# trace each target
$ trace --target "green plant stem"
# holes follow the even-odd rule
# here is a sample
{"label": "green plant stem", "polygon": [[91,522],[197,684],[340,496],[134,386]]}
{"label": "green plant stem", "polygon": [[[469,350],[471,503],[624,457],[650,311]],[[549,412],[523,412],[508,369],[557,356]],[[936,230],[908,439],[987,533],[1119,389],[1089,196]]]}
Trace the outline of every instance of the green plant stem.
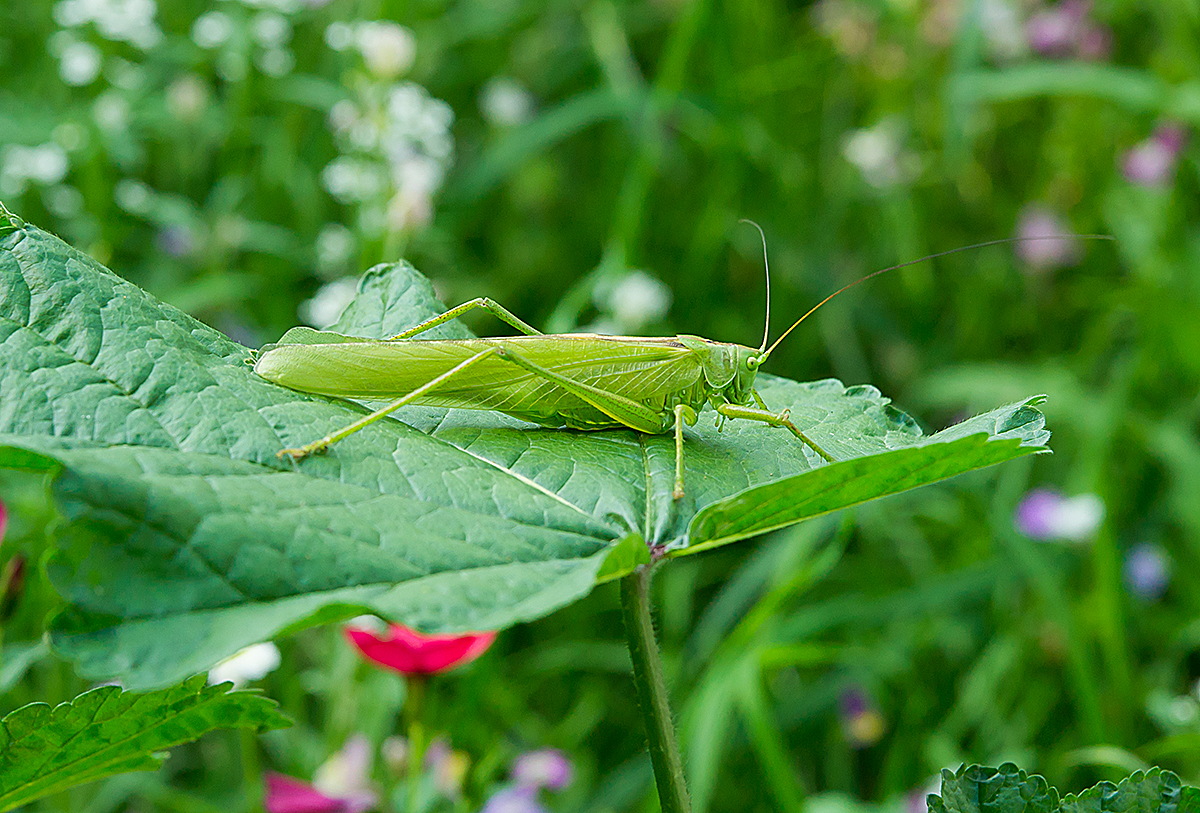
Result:
{"label": "green plant stem", "polygon": [[621,580],[621,603],[634,680],[648,740],[648,745],[663,813],[688,813],[690,808],[680,752],[676,736],[663,674],[661,659],[651,617],[649,599],[651,566],[642,566]]}
{"label": "green plant stem", "polygon": [[245,792],[251,807],[255,807],[262,803],[264,792],[261,763],[259,758],[257,733],[249,729],[242,729],[239,733],[241,752],[241,762]]}
{"label": "green plant stem", "polygon": [[408,781],[406,799],[406,813],[415,813],[418,809],[420,788],[426,747],[425,732],[422,720],[427,677],[423,675],[409,675],[407,685],[407,697],[405,703],[404,715],[407,720],[408,742]]}

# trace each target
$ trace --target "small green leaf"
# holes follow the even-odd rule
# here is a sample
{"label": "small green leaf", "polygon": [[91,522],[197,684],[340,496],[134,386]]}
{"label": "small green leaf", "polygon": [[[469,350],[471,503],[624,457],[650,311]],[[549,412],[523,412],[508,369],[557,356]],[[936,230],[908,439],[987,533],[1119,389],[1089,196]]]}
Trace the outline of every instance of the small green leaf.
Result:
{"label": "small green leaf", "polygon": [[1061,813],[1162,813],[1178,813],[1183,796],[1183,786],[1178,776],[1171,772],[1155,768],[1145,772],[1137,772],[1118,783],[1102,782],[1078,795],[1068,795],[1062,800]]}
{"label": "small green leaf", "polygon": [[[1037,398],[995,410],[928,437],[874,388],[829,381],[802,383],[760,374],[759,390],[771,409],[788,409],[794,422],[840,461],[829,465],[785,431],[742,420],[717,428],[709,412],[685,432],[685,498],[674,500],[675,439],[623,430],[584,432],[538,428],[498,413],[407,407],[296,465],[277,459],[279,450],[311,441],[362,416],[362,405],[294,392],[259,379],[247,363],[252,351],[145,293],[52,236],[11,217],[0,243],[0,467],[52,472],[52,494],[60,514],[47,571],[68,605],[52,619],[50,641],[89,678],[119,677],[133,689],[167,685],[209,667],[248,644],[304,627],[371,611],[432,633],[495,629],[545,615],[649,560],[652,553],[670,558],[730,543],[757,533],[1046,448]],[[404,263],[372,268],[333,331],[361,337],[387,337],[445,310],[425,278]],[[423,336],[463,339],[467,329],[453,320]],[[321,334],[299,327],[286,340],[309,342]]]}
{"label": "small green leaf", "polygon": [[1052,813],[1058,809],[1059,799],[1058,791],[1049,786],[1041,776],[1029,776],[1011,763],[1005,763],[996,769],[977,765],[963,766],[955,772],[943,769],[941,795],[931,795],[928,800],[930,813]]}
{"label": "small green leaf", "polygon": [[291,725],[271,700],[251,692],[229,691],[231,685],[206,686],[204,676],[198,676],[178,685],[146,694],[127,692],[115,686],[101,686],[55,707],[39,702],[17,709],[0,720],[0,811],[8,810],[69,787],[127,771],[156,769],[165,757],[160,750],[195,739],[212,729],[251,728],[261,731]]}

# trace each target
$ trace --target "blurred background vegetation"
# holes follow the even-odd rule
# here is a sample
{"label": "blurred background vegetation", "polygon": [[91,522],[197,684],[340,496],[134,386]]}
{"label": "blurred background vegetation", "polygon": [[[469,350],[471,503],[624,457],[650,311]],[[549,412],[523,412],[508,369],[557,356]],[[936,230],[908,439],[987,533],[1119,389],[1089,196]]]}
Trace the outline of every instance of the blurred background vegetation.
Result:
{"label": "blurred background vegetation", "polygon": [[[973,411],[1044,391],[1055,452],[667,567],[656,581],[663,639],[697,810],[924,810],[923,794],[939,768],[1011,759],[1073,790],[1149,762],[1200,781],[1200,244],[1197,152],[1188,140],[1200,117],[1200,8],[1193,2],[985,0],[456,0],[38,0],[0,5],[0,197],[13,212],[56,233],[134,282],[253,347],[299,322],[331,323],[367,266],[405,257],[433,279],[449,304],[486,293],[542,329],[697,335],[755,345],[762,333],[763,287],[759,236],[738,218],[761,222],[770,244],[775,334],[831,290],[875,269],[979,241],[1021,235],[1113,234],[1116,243],[1064,239],[980,249],[898,271],[835,300],[777,350],[768,369],[782,376],[874,384],[931,430]],[[573,785],[543,803],[556,810],[654,810],[652,782],[632,693],[614,588],[538,622],[506,632],[481,660],[432,684],[430,727],[456,750],[443,809],[478,810],[519,752],[559,747],[576,765]],[[299,724],[258,740],[216,736],[177,751],[165,770],[84,788],[39,810],[249,810],[264,767],[306,778],[356,732],[377,749],[396,728],[404,680],[360,662],[334,629],[281,640],[282,665],[259,683]],[[86,686],[36,645],[54,596],[36,566],[47,521],[36,483],[0,480],[8,510],[0,713],[32,700],[63,701]]]}

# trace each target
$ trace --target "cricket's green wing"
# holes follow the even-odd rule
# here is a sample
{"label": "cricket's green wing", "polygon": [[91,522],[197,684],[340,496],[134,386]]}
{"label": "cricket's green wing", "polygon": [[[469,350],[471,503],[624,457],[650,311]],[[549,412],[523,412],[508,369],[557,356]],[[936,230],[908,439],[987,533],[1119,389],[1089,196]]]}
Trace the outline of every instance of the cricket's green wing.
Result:
{"label": "cricket's green wing", "polygon": [[[279,344],[265,350],[256,361],[255,372],[267,380],[299,391],[342,398],[388,399],[401,397],[489,347],[500,345],[534,363],[580,382],[624,396],[659,412],[670,396],[695,387],[703,375],[694,353],[671,339],[614,337],[586,334],[518,336],[493,339],[376,341],[305,329],[290,331]],[[485,359],[415,402],[420,405],[499,411],[520,419],[552,427],[601,428],[619,426],[615,420],[558,386],[499,357]]]}

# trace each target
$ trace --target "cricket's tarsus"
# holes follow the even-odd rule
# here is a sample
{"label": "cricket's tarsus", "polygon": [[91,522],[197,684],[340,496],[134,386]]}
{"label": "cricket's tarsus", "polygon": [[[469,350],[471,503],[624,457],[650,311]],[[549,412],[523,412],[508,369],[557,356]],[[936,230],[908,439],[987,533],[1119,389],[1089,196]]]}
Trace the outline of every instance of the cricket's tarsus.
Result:
{"label": "cricket's tarsus", "polygon": [[[788,430],[826,463],[835,459],[793,423],[789,410],[771,411],[753,386],[757,370],[789,333],[831,299],[857,285],[892,270],[971,249],[1044,238],[1005,238],[937,253],[873,272],[836,290],[803,315],[769,346],[770,283],[765,234],[756,222],[746,221],[756,228],[762,237],[767,287],[767,314],[762,345],[758,349],[686,335],[669,338],[610,337],[591,334],[544,335],[489,298],[480,296],[382,341],[343,337],[330,344],[286,343],[265,349],[253,360],[255,372],[269,381],[303,392],[349,399],[391,399],[389,404],[314,442],[277,453],[297,461],[324,449],[408,404],[498,411],[548,427],[588,431],[624,427],[648,434],[674,433],[676,452],[674,498],[684,497],[683,425],[694,425],[701,409],[713,408],[720,426],[725,420],[749,420]],[[412,339],[418,335],[476,308],[485,309],[524,335],[494,338],[446,340]],[[1104,235],[1072,235],[1077,239],[1113,239]]]}

